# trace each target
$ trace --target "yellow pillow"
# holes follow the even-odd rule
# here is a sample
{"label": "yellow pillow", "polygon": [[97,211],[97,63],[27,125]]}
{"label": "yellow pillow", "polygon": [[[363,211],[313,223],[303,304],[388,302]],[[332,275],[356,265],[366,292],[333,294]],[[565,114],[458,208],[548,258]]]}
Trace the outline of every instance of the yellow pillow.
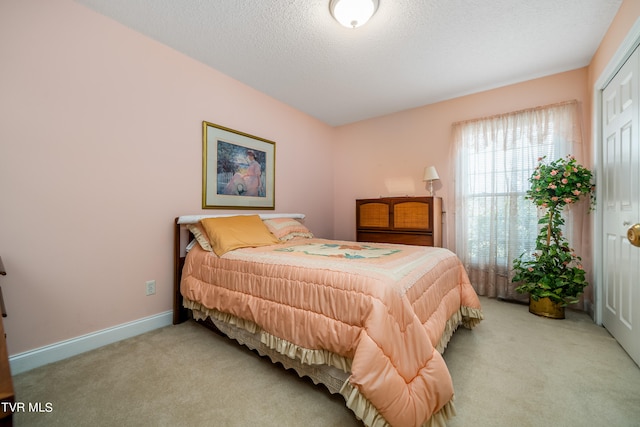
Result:
{"label": "yellow pillow", "polygon": [[268,229],[264,224],[258,215],[206,218],[200,221],[208,237],[214,252],[220,257],[227,252],[238,248],[264,246],[279,243],[279,241]]}

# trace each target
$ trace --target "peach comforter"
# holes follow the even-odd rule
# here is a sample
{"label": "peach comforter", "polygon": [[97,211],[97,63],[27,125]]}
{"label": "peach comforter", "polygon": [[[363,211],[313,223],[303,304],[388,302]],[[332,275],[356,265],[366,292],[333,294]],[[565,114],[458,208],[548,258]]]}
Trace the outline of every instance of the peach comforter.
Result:
{"label": "peach comforter", "polygon": [[453,384],[440,352],[459,324],[472,328],[482,317],[480,303],[458,258],[447,249],[387,244],[369,244],[319,239],[297,239],[287,243],[263,247],[238,249],[219,257],[196,246],[189,252],[183,271],[181,290],[185,303],[228,314],[255,323],[266,335],[304,349],[338,355],[347,361],[350,373],[347,395],[365,402],[363,409],[353,410],[360,418],[371,417],[371,410],[392,426],[419,426],[427,424],[435,414],[445,418],[452,412]]}

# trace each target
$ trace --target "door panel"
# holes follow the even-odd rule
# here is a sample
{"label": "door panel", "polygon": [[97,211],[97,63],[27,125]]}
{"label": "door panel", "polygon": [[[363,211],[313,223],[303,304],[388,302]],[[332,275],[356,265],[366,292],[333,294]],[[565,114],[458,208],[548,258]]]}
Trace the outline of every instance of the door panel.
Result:
{"label": "door panel", "polygon": [[640,155],[638,135],[638,125],[640,121],[639,99],[640,65],[639,53],[637,49],[604,90],[602,100],[602,115],[603,133],[601,190],[598,196],[602,198],[600,206],[603,210],[603,233],[601,237],[603,246],[603,324],[640,366],[640,248],[631,245],[627,238],[627,230],[632,224],[640,222]]}

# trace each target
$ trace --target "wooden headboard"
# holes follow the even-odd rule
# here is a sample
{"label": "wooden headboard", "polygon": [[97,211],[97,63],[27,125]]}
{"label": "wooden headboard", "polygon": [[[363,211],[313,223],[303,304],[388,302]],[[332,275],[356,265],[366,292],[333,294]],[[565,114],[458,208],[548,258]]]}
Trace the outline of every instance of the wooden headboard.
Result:
{"label": "wooden headboard", "polygon": [[[180,285],[183,267],[185,261],[185,257],[182,252],[186,244],[182,246],[182,227],[179,223],[179,217],[176,217],[174,221],[174,294],[173,317],[173,325],[178,324],[188,320],[189,316],[188,310],[183,307],[183,302],[182,295],[180,291]],[[191,237],[190,234],[187,229],[187,236]],[[188,237],[187,243],[190,239]]]}

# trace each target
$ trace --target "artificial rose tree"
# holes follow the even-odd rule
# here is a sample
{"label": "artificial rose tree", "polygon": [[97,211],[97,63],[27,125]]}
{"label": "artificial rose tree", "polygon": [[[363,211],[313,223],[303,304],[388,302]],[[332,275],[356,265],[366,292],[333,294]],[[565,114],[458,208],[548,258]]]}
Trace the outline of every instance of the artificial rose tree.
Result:
{"label": "artificial rose tree", "polygon": [[565,223],[561,212],[567,207],[586,197],[590,199],[590,209],[595,205],[595,188],[592,182],[592,174],[590,170],[578,164],[573,156],[568,156],[545,165],[544,157],[538,159],[538,165],[529,180],[531,186],[525,198],[532,201],[538,208],[544,210],[544,214],[539,218],[540,231],[536,239],[536,246],[533,253],[523,253],[513,261],[514,275],[512,281],[520,284],[515,290],[521,293],[528,293],[533,301],[537,301],[542,298],[547,298],[552,302],[563,307],[578,301],[578,297],[587,285],[581,259],[569,245],[562,232],[562,227]]}

